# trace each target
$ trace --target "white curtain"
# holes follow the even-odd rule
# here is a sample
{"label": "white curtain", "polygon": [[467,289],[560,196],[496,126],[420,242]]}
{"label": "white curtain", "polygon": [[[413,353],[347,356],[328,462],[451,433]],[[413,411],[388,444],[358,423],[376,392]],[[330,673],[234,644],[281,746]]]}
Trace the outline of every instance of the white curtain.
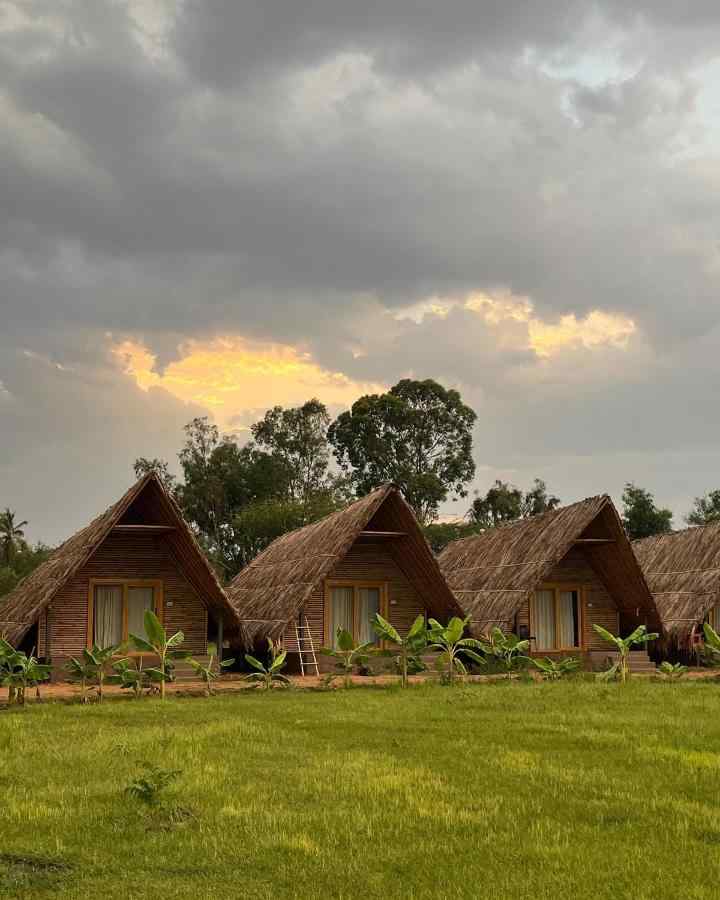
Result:
{"label": "white curtain", "polygon": [[378,588],[360,588],[358,591],[358,598],[359,610],[358,614],[359,624],[359,633],[356,639],[360,642],[366,642],[371,641],[377,644],[379,640],[372,626],[375,616],[380,610],[380,592]]}
{"label": "white curtain", "polygon": [[331,589],[331,620],[330,624],[332,645],[334,648],[337,644],[337,629],[341,628],[353,633],[353,587],[336,587]]}
{"label": "white curtain", "polygon": [[535,593],[534,614],[534,627],[536,642],[536,650],[554,649],[555,645],[555,615],[554,590],[540,590]]}
{"label": "white curtain", "polygon": [[560,646],[563,648],[572,648],[578,643],[576,640],[576,603],[577,591],[560,591],[558,598],[559,626]]}
{"label": "white curtain", "polygon": [[94,601],[94,640],[102,648],[120,643],[123,638],[122,605],[122,587],[118,585],[96,585]]}
{"label": "white curtain", "polygon": [[134,634],[140,637],[145,637],[144,616],[146,610],[154,610],[154,592],[153,587],[128,587],[128,603],[127,618],[128,634]]}

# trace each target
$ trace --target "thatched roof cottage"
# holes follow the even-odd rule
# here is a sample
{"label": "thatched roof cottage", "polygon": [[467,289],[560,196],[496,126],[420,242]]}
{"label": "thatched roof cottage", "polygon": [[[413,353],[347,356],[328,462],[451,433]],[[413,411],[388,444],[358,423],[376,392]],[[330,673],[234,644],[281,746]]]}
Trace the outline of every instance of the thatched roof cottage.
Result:
{"label": "thatched roof cottage", "polygon": [[710,621],[716,629],[720,629],[720,522],[707,525],[692,527],[682,531],[654,536],[633,542],[633,548],[647,581],[668,636],[680,645],[691,643],[695,635],[700,636],[703,621]]}
{"label": "thatched roof cottage", "polygon": [[216,576],[176,504],[154,472],[138,480],[116,503],[63,544],[0,603],[0,634],[14,644],[37,648],[38,655],[52,661],[54,671],[59,673],[64,662],[95,642],[108,646],[125,640],[129,632],[144,634],[143,618],[146,609],[153,609],[169,630],[185,632],[184,648],[201,657],[208,653],[208,636],[222,643],[224,633],[231,636],[239,631],[238,619]]}
{"label": "thatched roof cottage", "polygon": [[486,633],[494,626],[530,638],[533,654],[607,655],[608,647],[591,627],[596,623],[615,633],[625,633],[640,622],[655,630],[660,624],[657,610],[611,498],[601,495],[451,543],[439,557],[440,568],[465,614],[470,616],[475,633]]}
{"label": "thatched roof cottage", "polygon": [[227,590],[250,645],[258,645],[268,638],[282,641],[285,648],[300,655],[303,670],[315,671],[313,651],[333,643],[338,625],[348,630],[359,640],[374,640],[371,621],[377,611],[403,632],[419,614],[428,613],[441,619],[460,614],[459,606],[441,574],[437,562],[412,511],[395,486],[386,484],[344,509],[278,538],[235,578]]}

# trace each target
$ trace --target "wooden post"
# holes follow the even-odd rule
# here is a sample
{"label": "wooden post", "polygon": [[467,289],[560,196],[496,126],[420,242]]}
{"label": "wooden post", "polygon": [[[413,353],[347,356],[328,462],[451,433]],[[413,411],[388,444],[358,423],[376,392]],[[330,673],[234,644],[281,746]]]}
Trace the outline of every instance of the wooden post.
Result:
{"label": "wooden post", "polygon": [[219,674],[223,673],[221,664],[223,657],[223,615],[221,612],[218,617],[217,626],[217,661]]}

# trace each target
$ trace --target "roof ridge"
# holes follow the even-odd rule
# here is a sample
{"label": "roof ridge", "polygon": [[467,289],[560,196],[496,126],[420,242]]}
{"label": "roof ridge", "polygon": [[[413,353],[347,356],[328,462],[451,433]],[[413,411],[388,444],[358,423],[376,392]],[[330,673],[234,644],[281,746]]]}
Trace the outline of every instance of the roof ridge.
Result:
{"label": "roof ridge", "polygon": [[[502,531],[528,524],[530,522],[535,522],[546,517],[556,516],[563,512],[583,504],[588,504],[594,501],[602,500],[606,501],[611,499],[608,494],[599,494],[576,501],[532,516],[522,517],[490,526],[477,533],[458,538],[451,542],[448,546],[466,541],[474,540],[481,536],[494,532]],[[475,524],[468,521],[468,525]]]}
{"label": "roof ridge", "polygon": [[634,545],[648,541],[673,537],[709,528],[720,528],[720,520],[716,520],[697,525],[689,525],[682,529],[672,530],[668,532],[663,532],[641,538],[633,539],[631,543]]}

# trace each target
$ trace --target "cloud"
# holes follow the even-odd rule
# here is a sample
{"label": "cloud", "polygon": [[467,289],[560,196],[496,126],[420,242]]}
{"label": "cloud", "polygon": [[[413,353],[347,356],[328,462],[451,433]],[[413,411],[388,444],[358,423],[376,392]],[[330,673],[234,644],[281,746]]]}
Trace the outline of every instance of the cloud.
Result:
{"label": "cloud", "polygon": [[[31,517],[49,521],[40,501],[61,483],[62,503],[75,521],[126,478],[128,460],[149,447],[173,457],[182,421],[203,410],[243,425],[252,410],[317,394],[331,404],[348,404],[354,395],[412,373],[459,385],[481,414],[476,451],[481,472],[551,470],[567,500],[585,489],[550,458],[596,459],[569,471],[602,472],[606,481],[623,482],[626,462],[646,454],[651,477],[670,481],[683,452],[709,459],[717,436],[711,417],[720,324],[717,185],[720,78],[713,62],[720,33],[720,7],[703,0],[684,10],[672,2],[459,0],[436,6],[393,0],[383,3],[198,0],[78,0],[0,2],[0,308],[0,425],[12,436],[0,476],[0,501],[26,502],[16,486],[36,471]],[[700,492],[711,467],[703,465],[672,496]],[[71,467],[90,474],[77,496],[64,486]],[[102,465],[96,418],[116,451]],[[125,347],[124,363],[110,350]]]}
{"label": "cloud", "polygon": [[191,341],[182,346],[180,358],[167,366],[161,374],[155,371],[155,357],[142,345],[127,340],[115,345],[112,350],[124,369],[145,392],[159,387],[185,402],[195,402],[209,410],[224,431],[243,431],[257,418],[256,411],[265,409],[268,404],[289,406],[298,405],[312,397],[320,397],[331,408],[348,406],[363,393],[381,392],[387,387],[380,384],[354,382],[342,373],[323,370],[308,354],[290,346],[257,343],[238,337],[224,337],[208,342]]}

